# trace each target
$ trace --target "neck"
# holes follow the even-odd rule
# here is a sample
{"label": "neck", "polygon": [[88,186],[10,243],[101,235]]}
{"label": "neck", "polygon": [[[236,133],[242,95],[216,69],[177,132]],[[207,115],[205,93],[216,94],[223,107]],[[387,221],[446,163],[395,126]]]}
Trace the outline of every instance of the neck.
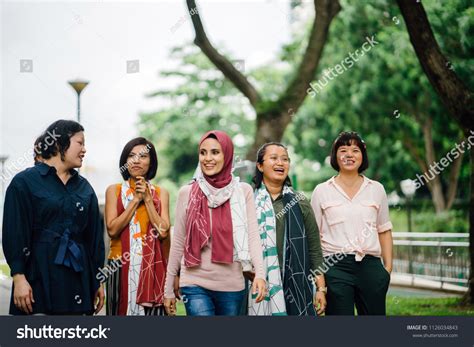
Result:
{"label": "neck", "polygon": [[65,179],[67,179],[70,175],[70,169],[61,159],[59,155],[43,161],[47,164],[47,165],[55,167],[57,176],[64,180]]}
{"label": "neck", "polygon": [[338,175],[341,180],[346,181],[353,181],[358,179],[360,175],[359,175],[358,171],[343,171],[341,170]]}
{"label": "neck", "polygon": [[270,181],[263,179],[263,183],[264,183],[269,193],[273,196],[278,196],[281,192],[283,188],[282,184]]}

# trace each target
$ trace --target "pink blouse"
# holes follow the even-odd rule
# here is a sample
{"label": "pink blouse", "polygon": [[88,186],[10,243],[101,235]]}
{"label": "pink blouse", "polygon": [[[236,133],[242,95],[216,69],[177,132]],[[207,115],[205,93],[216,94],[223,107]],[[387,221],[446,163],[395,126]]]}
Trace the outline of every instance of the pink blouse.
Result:
{"label": "pink blouse", "polygon": [[323,183],[317,185],[312,194],[311,204],[315,214],[320,233],[323,256],[327,256],[339,253],[356,254],[356,260],[360,261],[366,254],[381,257],[381,247],[377,234],[391,230],[393,227],[390,221],[387,198],[383,185],[364,176],[364,180],[357,194],[351,199],[335,181],[334,177]]}
{"label": "pink blouse", "polygon": [[[233,262],[232,264],[214,263],[211,260],[211,250],[212,244],[211,240],[202,250],[201,257],[201,265],[189,268],[184,265],[184,259],[183,255],[185,246],[186,230],[185,226],[186,220],[186,213],[191,185],[186,185],[179,190],[176,206],[175,224],[173,232],[170,252],[165,285],[165,298],[175,298],[173,289],[174,279],[180,269],[180,287],[187,286],[199,286],[209,290],[220,291],[239,291],[244,289],[244,278],[242,272],[242,266],[240,262]],[[265,279],[265,271],[263,261],[263,254],[258,225],[252,187],[249,184],[240,182],[240,186],[244,193],[248,224],[248,228],[249,250],[252,263],[255,269],[255,277]]]}

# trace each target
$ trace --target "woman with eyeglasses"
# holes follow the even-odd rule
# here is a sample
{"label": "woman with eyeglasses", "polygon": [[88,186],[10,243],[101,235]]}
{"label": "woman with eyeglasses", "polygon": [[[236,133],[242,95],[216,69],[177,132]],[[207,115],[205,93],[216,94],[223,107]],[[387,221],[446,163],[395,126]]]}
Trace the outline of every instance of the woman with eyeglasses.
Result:
{"label": "woman with eyeglasses", "polygon": [[[319,232],[309,200],[304,195],[293,190],[289,176],[290,160],[286,147],[280,143],[272,142],[263,145],[258,151],[257,156],[256,173],[253,180],[255,185],[255,201],[266,270],[266,280],[269,284],[268,293],[264,300],[258,304],[254,299],[254,295],[249,296],[248,315],[311,315],[322,314],[325,310],[326,302],[325,295],[326,289],[324,276],[316,272],[322,265],[322,253],[320,245]],[[245,274],[249,280],[253,280],[253,272]]]}
{"label": "woman with eyeglasses", "polygon": [[354,305],[358,315],[386,315],[386,294],[388,289],[392,267],[392,223],[390,222],[387,198],[384,188],[379,182],[372,180],[362,174],[368,167],[368,157],[365,143],[356,132],[342,132],[334,141],[331,152],[331,166],[339,173],[327,181],[316,186],[312,195],[311,204],[315,213],[321,236],[321,243],[324,257],[325,277],[328,289],[326,315],[354,315]]}
{"label": "woman with eyeglasses", "polygon": [[253,264],[256,274],[252,288],[256,301],[260,302],[265,296],[266,287],[261,246],[259,236],[251,185],[242,182],[232,174],[233,154],[233,142],[225,132],[214,130],[203,135],[198,148],[199,162],[194,181],[180,189],[177,202],[174,232],[172,236],[171,249],[165,288],[165,308],[170,315],[176,315],[176,298],[174,290],[175,279],[180,269],[179,287],[181,295],[184,299],[187,316],[205,316],[220,315],[233,316],[239,314],[245,292],[243,270],[249,271]]}

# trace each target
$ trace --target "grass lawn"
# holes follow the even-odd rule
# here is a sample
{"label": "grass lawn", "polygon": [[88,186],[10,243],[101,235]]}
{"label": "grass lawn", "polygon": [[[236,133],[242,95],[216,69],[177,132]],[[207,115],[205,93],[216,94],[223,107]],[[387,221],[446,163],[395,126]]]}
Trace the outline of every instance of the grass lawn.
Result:
{"label": "grass lawn", "polygon": [[456,297],[442,298],[425,298],[389,296],[387,298],[387,315],[392,316],[474,316],[474,306],[461,306],[460,303],[461,299]]}

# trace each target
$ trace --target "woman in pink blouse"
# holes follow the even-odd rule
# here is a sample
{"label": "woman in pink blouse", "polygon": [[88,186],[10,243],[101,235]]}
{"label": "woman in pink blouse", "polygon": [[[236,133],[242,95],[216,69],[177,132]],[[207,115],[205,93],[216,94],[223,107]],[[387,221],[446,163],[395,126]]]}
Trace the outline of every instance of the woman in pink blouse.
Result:
{"label": "woman in pink blouse", "polygon": [[356,132],[342,132],[333,143],[331,154],[331,165],[339,174],[315,187],[311,202],[320,232],[321,243],[324,259],[324,266],[317,272],[324,273],[328,289],[326,315],[354,315],[354,305],[359,315],[385,315],[386,311],[385,303],[392,267],[392,250],[393,246],[387,198],[384,188],[381,184],[362,175],[368,167],[368,158],[365,144]]}
{"label": "woman in pink blouse", "polygon": [[251,270],[253,264],[256,274],[251,291],[256,294],[259,302],[264,298],[266,289],[265,272],[252,188],[232,175],[233,145],[229,136],[225,132],[213,130],[205,134],[199,144],[199,163],[194,181],[180,189],[176,206],[175,224],[173,233],[165,286],[165,307],[169,315],[176,315],[176,299],[174,291],[174,281],[179,272],[179,282],[180,292],[185,304],[187,315],[195,316],[214,315],[238,315],[244,296],[244,278],[242,272]]}

